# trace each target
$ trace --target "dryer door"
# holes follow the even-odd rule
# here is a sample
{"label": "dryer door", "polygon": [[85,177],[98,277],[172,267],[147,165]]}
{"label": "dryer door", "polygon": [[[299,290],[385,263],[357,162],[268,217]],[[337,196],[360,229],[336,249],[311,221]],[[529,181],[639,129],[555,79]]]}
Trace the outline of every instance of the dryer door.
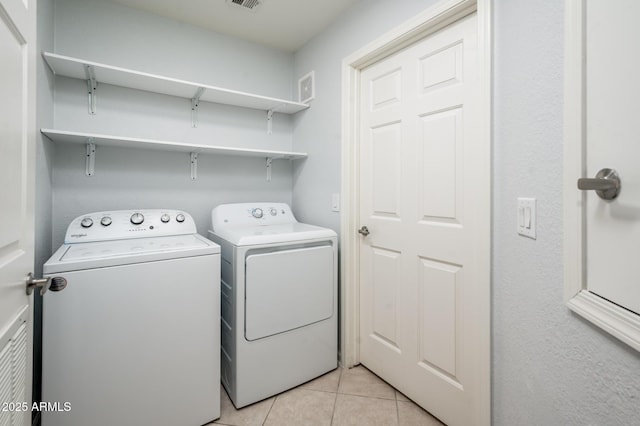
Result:
{"label": "dryer door", "polygon": [[254,254],[246,257],[245,292],[245,338],[250,341],[281,333],[329,318],[334,314],[334,262],[333,247],[323,246]]}

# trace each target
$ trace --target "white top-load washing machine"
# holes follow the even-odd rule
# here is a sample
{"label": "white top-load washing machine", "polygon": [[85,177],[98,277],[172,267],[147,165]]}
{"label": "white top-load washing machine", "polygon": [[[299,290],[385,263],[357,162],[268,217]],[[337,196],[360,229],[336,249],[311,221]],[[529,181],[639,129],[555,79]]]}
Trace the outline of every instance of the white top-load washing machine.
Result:
{"label": "white top-load washing machine", "polygon": [[219,328],[219,275],[220,247],[198,234],[193,219],[186,212],[170,210],[136,210],[92,213],[78,217],[69,225],[64,243],[44,265],[44,275],[52,277],[51,290],[43,296],[43,361],[42,400],[48,402],[58,402],[63,410],[43,412],[43,426],[182,425],[202,425],[219,417]]}
{"label": "white top-load washing machine", "polygon": [[219,205],[212,212],[212,230],[208,234],[222,249],[222,272],[221,293],[222,317],[221,380],[235,406],[240,408],[306,382],[337,367],[337,234],[332,230],[297,222],[288,205],[281,203],[244,203]]}

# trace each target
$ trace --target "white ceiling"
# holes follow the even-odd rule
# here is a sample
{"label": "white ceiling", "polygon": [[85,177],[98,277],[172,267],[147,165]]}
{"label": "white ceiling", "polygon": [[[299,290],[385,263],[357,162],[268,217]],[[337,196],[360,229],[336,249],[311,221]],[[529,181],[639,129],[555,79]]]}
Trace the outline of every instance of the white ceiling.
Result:
{"label": "white ceiling", "polygon": [[227,4],[226,0],[111,0],[121,4],[153,13],[249,41],[291,52],[296,51],[327,27],[343,12],[359,0],[262,0],[260,5],[253,10]]}

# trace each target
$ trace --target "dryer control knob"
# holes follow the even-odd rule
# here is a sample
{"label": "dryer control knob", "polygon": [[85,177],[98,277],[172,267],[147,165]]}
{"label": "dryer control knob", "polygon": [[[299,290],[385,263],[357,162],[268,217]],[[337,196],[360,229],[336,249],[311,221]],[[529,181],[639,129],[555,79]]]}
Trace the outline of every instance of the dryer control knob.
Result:
{"label": "dryer control knob", "polygon": [[254,208],[252,211],[252,216],[259,219],[263,217],[263,210],[260,208]]}
{"label": "dryer control knob", "polygon": [[105,216],[103,218],[102,216],[101,222],[100,220],[101,225],[105,226],[105,227],[110,225],[112,224],[112,220],[111,217]]}
{"label": "dryer control knob", "polygon": [[93,225],[93,221],[92,219],[87,217],[88,218],[83,218],[81,222],[81,226],[84,228],[88,228],[92,226]]}
{"label": "dryer control knob", "polygon": [[130,221],[131,223],[135,225],[139,225],[143,223],[144,221],[144,216],[140,213],[135,213],[131,216]]}
{"label": "dryer control knob", "polygon": [[274,208],[270,208],[269,213],[270,211],[271,216],[276,216],[277,214],[277,210]]}
{"label": "dryer control knob", "polygon": [[177,222],[181,223],[185,221],[185,218],[184,214],[180,214],[182,213],[178,214],[177,213],[176,220]]}
{"label": "dryer control knob", "polygon": [[168,223],[170,221],[170,217],[169,214],[165,214],[167,213],[163,214],[162,214],[160,219],[162,223]]}

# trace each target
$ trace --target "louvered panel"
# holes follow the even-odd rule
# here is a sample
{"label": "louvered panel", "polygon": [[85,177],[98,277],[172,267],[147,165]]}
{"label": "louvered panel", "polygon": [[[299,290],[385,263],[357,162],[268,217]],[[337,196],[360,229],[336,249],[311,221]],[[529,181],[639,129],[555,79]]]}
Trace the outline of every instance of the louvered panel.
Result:
{"label": "louvered panel", "polygon": [[[11,340],[12,364],[12,373],[13,401],[16,403],[28,402],[26,396],[26,376],[27,342],[26,323],[23,323],[15,334]],[[27,412],[23,411],[14,411],[12,420],[14,425],[24,425]]]}
{"label": "louvered panel", "polygon": [[[12,342],[10,341],[1,349],[0,356],[0,402],[5,402],[12,401],[12,378],[11,367],[12,355],[11,350]],[[0,426],[10,426],[11,424],[12,413],[8,411],[0,410]]]}
{"label": "louvered panel", "polygon": [[[1,341],[6,342],[3,348],[0,349],[0,402],[9,405],[3,406],[0,412],[0,426],[20,426],[28,423],[29,410],[25,411],[22,404],[28,403],[26,392],[27,364],[27,330],[26,323],[20,315],[6,333],[0,337]],[[22,410],[14,410],[18,405]]]}
{"label": "louvered panel", "polygon": [[11,426],[12,413],[8,411],[1,411],[0,414],[0,426]]}
{"label": "louvered panel", "polygon": [[19,402],[26,401],[25,395],[26,385],[26,359],[27,341],[26,324],[23,324],[15,334],[12,340],[13,372],[14,401]]}
{"label": "louvered panel", "polygon": [[256,7],[261,4],[260,0],[231,0],[230,3],[239,6],[246,8],[250,10],[254,9]]}

